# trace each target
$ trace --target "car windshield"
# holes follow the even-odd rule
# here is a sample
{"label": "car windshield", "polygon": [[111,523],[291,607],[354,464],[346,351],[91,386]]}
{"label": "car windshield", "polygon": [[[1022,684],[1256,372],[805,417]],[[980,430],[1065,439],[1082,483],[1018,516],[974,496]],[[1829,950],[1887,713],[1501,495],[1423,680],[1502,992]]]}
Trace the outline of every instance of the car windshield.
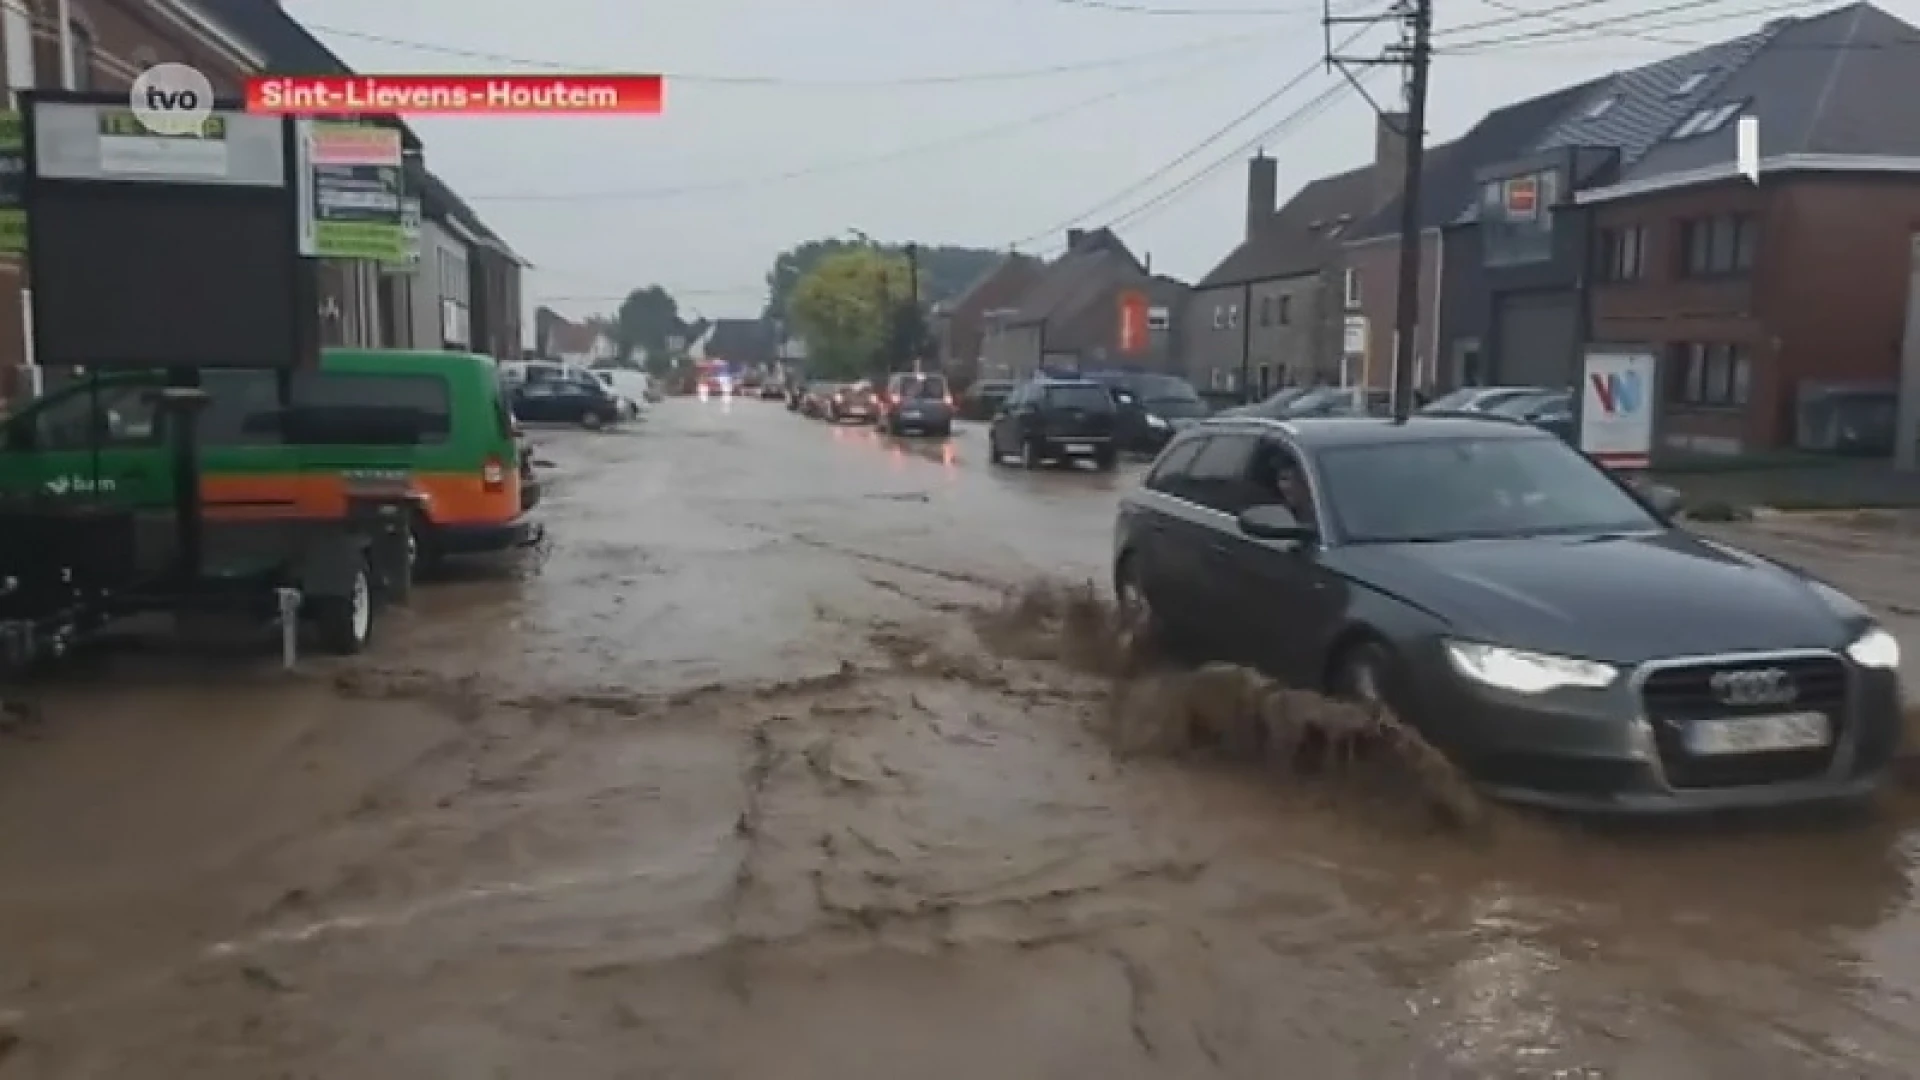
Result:
{"label": "car windshield", "polygon": [[1484,387],[1462,387],[1439,397],[1424,407],[1421,412],[1455,412],[1465,410],[1486,393]]}
{"label": "car windshield", "polygon": [[1114,402],[1109,391],[1105,387],[1095,384],[1053,386],[1046,389],[1048,405],[1057,407],[1096,411],[1111,411],[1114,407]]}
{"label": "car windshield", "polygon": [[943,376],[929,375],[903,381],[900,392],[902,397],[926,400],[938,400],[946,397],[947,389]]}
{"label": "car windshield", "polygon": [[1657,530],[1664,527],[1596,466],[1557,439],[1500,437],[1388,442],[1373,445],[1332,447],[1319,454],[1319,469],[1327,500],[1348,541],[1356,543],[1425,542],[1538,535],[1573,535]]}
{"label": "car windshield", "polygon": [[1331,407],[1351,398],[1351,390],[1338,387],[1324,387],[1312,390],[1296,398],[1285,407],[1287,412],[1304,413]]}

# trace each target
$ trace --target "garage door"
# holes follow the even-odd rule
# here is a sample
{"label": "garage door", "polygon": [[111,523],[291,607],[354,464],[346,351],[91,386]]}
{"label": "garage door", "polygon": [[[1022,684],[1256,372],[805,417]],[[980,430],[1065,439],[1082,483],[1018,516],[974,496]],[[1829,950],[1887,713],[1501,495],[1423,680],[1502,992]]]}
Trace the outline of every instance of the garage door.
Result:
{"label": "garage door", "polygon": [[1577,381],[1576,356],[1578,341],[1578,295],[1570,290],[1538,293],[1509,295],[1500,299],[1495,322],[1495,384],[1544,386],[1549,387],[1571,386]]}

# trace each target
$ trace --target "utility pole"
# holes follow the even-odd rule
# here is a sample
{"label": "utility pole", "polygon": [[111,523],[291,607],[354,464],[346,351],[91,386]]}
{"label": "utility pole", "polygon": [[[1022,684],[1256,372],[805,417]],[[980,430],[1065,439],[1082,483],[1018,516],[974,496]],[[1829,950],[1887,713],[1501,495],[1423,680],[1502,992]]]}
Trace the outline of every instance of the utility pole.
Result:
{"label": "utility pole", "polygon": [[903,324],[905,331],[902,336],[912,354],[912,372],[916,375],[922,374],[923,359],[921,355],[919,269],[919,252],[917,243],[909,243],[906,249],[909,267],[910,290],[909,299],[909,313]]}
{"label": "utility pole", "polygon": [[1431,57],[1432,0],[1399,0],[1390,17],[1400,24],[1402,40],[1379,57],[1353,58],[1334,55],[1330,28],[1337,23],[1368,23],[1372,18],[1336,17],[1328,13],[1322,21],[1328,26],[1328,62],[1357,84],[1346,71],[1346,64],[1369,66],[1392,65],[1405,68],[1405,165],[1402,196],[1392,399],[1395,420],[1405,421],[1412,409],[1415,360],[1418,352],[1421,234],[1420,181],[1424,170],[1425,130]]}

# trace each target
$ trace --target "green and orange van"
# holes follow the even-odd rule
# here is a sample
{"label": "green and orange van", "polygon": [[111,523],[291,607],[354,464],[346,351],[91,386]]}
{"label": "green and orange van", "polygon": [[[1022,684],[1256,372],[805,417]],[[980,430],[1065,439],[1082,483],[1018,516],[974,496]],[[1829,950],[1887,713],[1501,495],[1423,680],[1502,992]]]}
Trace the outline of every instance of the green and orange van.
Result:
{"label": "green and orange van", "polygon": [[[324,351],[317,370],[296,372],[286,379],[271,371],[204,370],[201,380],[208,400],[198,420],[204,514],[209,521],[331,520],[346,516],[349,487],[357,480],[406,477],[418,508],[411,537],[420,561],[526,545],[538,535],[531,514],[539,489],[523,472],[515,425],[488,356],[459,352],[337,349]],[[0,497],[77,495],[138,508],[172,506],[175,476],[156,406],[163,373],[113,373],[75,380],[22,407],[0,424]]]}

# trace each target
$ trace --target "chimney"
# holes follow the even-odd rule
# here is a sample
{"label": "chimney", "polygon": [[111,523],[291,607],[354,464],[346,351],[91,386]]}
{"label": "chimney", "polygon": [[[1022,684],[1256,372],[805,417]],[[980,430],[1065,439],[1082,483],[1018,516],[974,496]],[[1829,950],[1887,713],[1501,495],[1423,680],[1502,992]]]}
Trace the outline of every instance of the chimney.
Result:
{"label": "chimney", "polygon": [[1084,229],[1072,228],[1067,231],[1067,249],[1069,253],[1078,250],[1082,244],[1086,234]]}
{"label": "chimney", "polygon": [[1143,267],[1148,276],[1152,276],[1153,257],[1151,252],[1146,252],[1143,258]]}
{"label": "chimney", "polygon": [[1373,175],[1375,200],[1374,209],[1382,208],[1399,196],[1404,190],[1407,149],[1406,135],[1409,119],[1406,113],[1380,113],[1377,120]]}
{"label": "chimney", "polygon": [[1251,240],[1277,209],[1277,162],[1263,152],[1249,161],[1246,214],[1246,239]]}

